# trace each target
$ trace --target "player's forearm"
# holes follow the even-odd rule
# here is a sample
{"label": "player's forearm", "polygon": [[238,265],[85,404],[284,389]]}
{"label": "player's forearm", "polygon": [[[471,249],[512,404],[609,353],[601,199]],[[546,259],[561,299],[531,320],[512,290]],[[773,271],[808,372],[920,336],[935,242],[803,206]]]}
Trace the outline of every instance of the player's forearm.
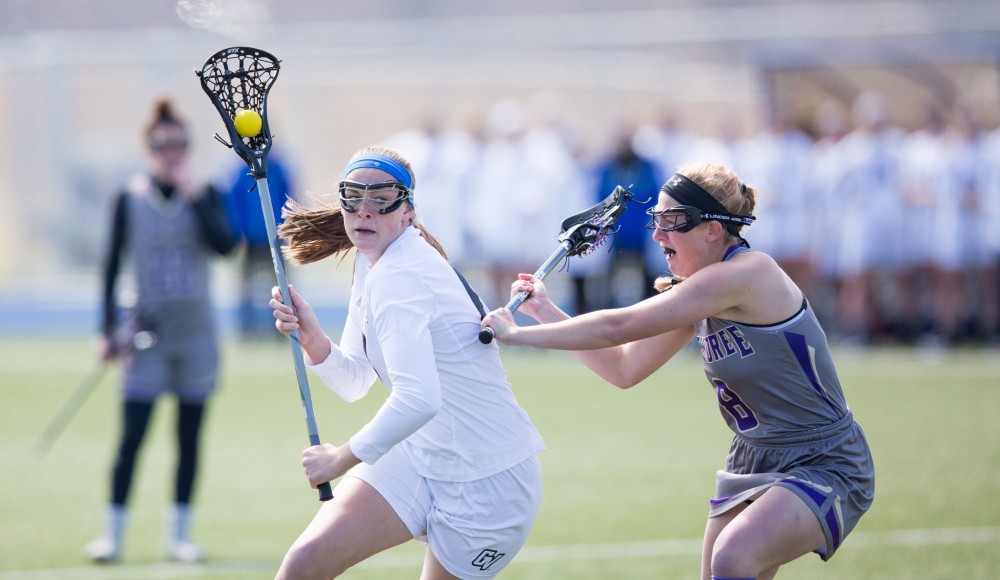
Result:
{"label": "player's forearm", "polygon": [[349,442],[348,442],[338,448],[334,462],[336,471],[338,473],[338,477],[362,462],[354,453]]}
{"label": "player's forearm", "polygon": [[[506,339],[507,344],[512,344],[539,348],[563,350],[590,350],[608,348],[621,343],[615,339],[617,334],[613,327],[613,321],[606,311],[599,311],[570,318],[566,316],[556,321],[535,326],[513,328]],[[550,311],[549,315],[558,316]]]}
{"label": "player's forearm", "polygon": [[394,446],[414,433],[434,418],[442,405],[440,389],[410,389],[397,384],[388,398],[376,414],[374,418],[352,437],[349,442],[353,454],[366,463],[373,464]]}
{"label": "player's forearm", "polygon": [[558,322],[571,318],[570,315],[562,310],[552,302],[547,302],[544,306],[532,311],[526,311],[530,316],[540,323],[547,324]]}

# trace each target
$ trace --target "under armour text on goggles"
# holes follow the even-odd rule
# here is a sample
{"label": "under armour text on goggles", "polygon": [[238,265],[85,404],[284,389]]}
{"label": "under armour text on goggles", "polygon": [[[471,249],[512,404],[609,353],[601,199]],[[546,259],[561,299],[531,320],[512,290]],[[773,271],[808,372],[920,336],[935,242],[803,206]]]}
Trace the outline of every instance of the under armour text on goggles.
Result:
{"label": "under armour text on goggles", "polygon": [[731,223],[749,225],[755,218],[751,216],[735,216],[727,214],[717,214],[705,212],[693,206],[682,205],[672,207],[662,210],[651,208],[645,212],[652,217],[646,229],[657,229],[664,232],[676,231],[681,232],[688,232],[705,221],[720,221],[724,224]]}
{"label": "under armour text on goggles", "polygon": [[400,207],[403,202],[411,199],[410,189],[405,185],[395,181],[391,181],[373,184],[366,184],[348,180],[341,180],[338,185],[340,206],[342,210],[352,214],[360,210],[362,204],[367,203],[380,214],[386,214],[391,213]]}

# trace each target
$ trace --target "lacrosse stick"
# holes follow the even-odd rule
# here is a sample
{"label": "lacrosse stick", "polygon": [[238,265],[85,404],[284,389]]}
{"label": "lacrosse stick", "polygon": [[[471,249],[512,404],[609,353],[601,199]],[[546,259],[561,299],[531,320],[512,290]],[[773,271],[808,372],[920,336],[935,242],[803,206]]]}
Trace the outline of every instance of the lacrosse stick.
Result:
{"label": "lacrosse stick", "polygon": [[[246,47],[234,47],[219,51],[207,60],[201,71],[196,71],[202,87],[220,114],[227,129],[230,142],[215,134],[216,139],[234,150],[247,164],[256,182],[270,245],[273,264],[283,302],[288,305],[292,304],[288,288],[266,175],[267,157],[272,141],[267,118],[267,95],[279,72],[279,61],[272,55],[262,50]],[[290,340],[298,385],[311,445],[321,445],[297,331],[290,331],[288,335]],[[330,482],[318,485],[321,502],[333,498]],[[249,118],[251,122],[243,123],[244,118]]]}
{"label": "lacrosse stick", "polygon": [[107,361],[101,360],[98,364],[92,367],[84,376],[50,421],[43,432],[35,442],[34,450],[36,455],[41,456],[45,455],[55,441],[83,405],[86,400],[103,378],[109,365]]}
{"label": "lacrosse stick", "polygon": [[[618,185],[605,199],[587,210],[566,218],[561,225],[561,231],[557,238],[559,246],[532,276],[533,282],[542,280],[563,260],[570,257],[587,255],[603,244],[626,208],[627,201],[634,199],[632,192]],[[512,313],[530,296],[527,292],[521,291],[506,304],[505,308]],[[479,341],[487,345],[493,340],[495,334],[492,328],[486,327],[479,332]]]}

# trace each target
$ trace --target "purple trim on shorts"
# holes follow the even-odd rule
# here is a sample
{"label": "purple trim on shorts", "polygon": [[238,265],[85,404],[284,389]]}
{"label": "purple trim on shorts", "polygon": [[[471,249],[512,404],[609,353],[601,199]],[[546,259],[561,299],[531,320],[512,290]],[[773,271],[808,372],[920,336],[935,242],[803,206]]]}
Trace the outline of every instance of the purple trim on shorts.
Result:
{"label": "purple trim on shorts", "polygon": [[784,335],[789,345],[801,368],[808,378],[814,389],[833,411],[838,419],[842,418],[844,415],[828,397],[815,374],[808,352],[808,346],[804,336],[800,334],[789,332],[783,332]]}
{"label": "purple trim on shorts", "polygon": [[[824,514],[823,517],[830,531],[832,542],[832,548],[831,553],[839,547],[842,538],[841,533],[841,525],[836,512],[836,502],[829,502],[830,506]],[[829,498],[803,482],[787,478],[779,480],[782,483],[792,485],[801,490],[814,501],[818,508],[822,508]]]}
{"label": "purple trim on shorts", "polygon": [[791,484],[805,492],[813,501],[818,507],[822,507],[826,501],[827,497],[813,488],[797,480],[787,478],[779,480],[780,483]]}
{"label": "purple trim on shorts", "polygon": [[825,515],[825,519],[831,532],[833,551],[837,550],[841,542],[842,535],[841,534],[840,524],[835,509],[835,504],[832,504]]}
{"label": "purple trim on shorts", "polygon": [[715,506],[720,505],[726,502],[731,500],[734,496],[728,496],[721,498],[712,498],[710,501],[710,505],[714,507]]}

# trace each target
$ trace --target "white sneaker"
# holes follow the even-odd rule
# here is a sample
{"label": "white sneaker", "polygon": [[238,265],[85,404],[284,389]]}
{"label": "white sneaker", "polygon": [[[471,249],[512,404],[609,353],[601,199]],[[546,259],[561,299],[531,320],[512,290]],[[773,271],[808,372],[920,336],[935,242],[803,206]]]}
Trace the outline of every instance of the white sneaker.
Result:
{"label": "white sneaker", "polygon": [[96,563],[113,563],[118,561],[120,557],[121,546],[109,537],[101,537],[87,543],[84,550],[87,556]]}
{"label": "white sneaker", "polygon": [[201,547],[194,543],[183,541],[175,541],[170,544],[167,549],[167,559],[174,561],[188,563],[196,563],[204,560],[204,553]]}

